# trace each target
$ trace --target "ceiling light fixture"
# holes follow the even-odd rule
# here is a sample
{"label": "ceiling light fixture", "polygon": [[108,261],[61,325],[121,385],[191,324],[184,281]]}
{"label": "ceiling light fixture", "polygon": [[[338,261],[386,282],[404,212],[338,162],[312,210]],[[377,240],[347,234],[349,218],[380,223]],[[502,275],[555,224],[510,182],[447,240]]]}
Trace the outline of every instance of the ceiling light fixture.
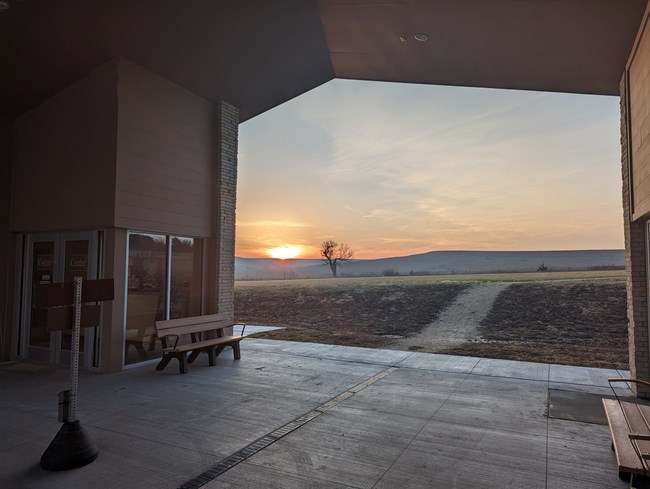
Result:
{"label": "ceiling light fixture", "polygon": [[427,35],[423,33],[418,33],[414,35],[415,40],[422,42],[424,42],[428,40],[429,39],[428,35]]}

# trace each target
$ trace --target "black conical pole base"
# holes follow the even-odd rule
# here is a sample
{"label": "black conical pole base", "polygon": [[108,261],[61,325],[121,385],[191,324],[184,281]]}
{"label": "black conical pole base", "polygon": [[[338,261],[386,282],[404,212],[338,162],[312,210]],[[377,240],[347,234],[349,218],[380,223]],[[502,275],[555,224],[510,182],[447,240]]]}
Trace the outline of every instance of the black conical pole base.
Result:
{"label": "black conical pole base", "polygon": [[42,456],[40,464],[43,469],[54,471],[59,471],[72,469],[84,466],[94,461],[98,455],[98,449],[86,431],[82,426],[78,420],[71,422],[65,422]]}

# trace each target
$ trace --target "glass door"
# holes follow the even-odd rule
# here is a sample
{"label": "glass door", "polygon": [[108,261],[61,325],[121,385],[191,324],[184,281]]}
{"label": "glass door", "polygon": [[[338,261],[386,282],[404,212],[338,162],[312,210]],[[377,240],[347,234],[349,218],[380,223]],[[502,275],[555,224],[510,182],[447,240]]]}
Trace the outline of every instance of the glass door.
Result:
{"label": "glass door", "polygon": [[27,344],[26,358],[44,362],[54,362],[53,352],[55,348],[55,338],[47,330],[44,311],[33,308],[32,292],[35,285],[53,283],[58,272],[59,241],[55,235],[32,235],[27,244],[28,248],[27,267],[31,269],[26,274],[26,284],[25,291],[27,296],[23,303],[31,306],[24,308],[23,320],[22,324],[27,326],[24,330],[24,334],[28,339],[21,344]]}
{"label": "glass door", "polygon": [[[61,233],[61,249],[60,253],[62,261],[62,282],[72,282],[76,276],[80,276],[85,280],[97,278],[97,249],[94,233]],[[80,364],[90,368],[92,364],[94,338],[97,328],[82,328],[80,332]],[[58,352],[58,358],[55,358],[55,363],[70,364],[70,351],[72,340],[72,329],[57,332],[56,345]],[[86,351],[90,351],[92,355],[85,356]]]}
{"label": "glass door", "polygon": [[[45,311],[34,307],[32,292],[35,284],[69,282],[76,276],[81,276],[85,279],[97,278],[98,253],[96,232],[75,232],[73,233],[53,233],[29,235],[26,244],[27,259],[26,261],[23,316],[23,342],[27,347],[24,353],[27,358],[39,361],[69,364],[70,360],[71,330],[48,333],[45,321]],[[80,364],[88,368],[94,367],[95,351],[96,328],[89,328],[81,331],[80,352]]]}

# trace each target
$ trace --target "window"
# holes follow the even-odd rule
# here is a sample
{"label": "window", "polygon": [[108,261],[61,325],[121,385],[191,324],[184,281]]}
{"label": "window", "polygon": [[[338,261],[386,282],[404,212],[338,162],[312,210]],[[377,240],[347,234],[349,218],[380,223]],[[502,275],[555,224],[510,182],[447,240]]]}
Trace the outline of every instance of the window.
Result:
{"label": "window", "polygon": [[128,276],[125,345],[125,364],[131,364],[159,357],[162,346],[155,334],[155,321],[201,315],[202,291],[203,246],[202,239],[143,233],[130,233],[128,240]]}
{"label": "window", "polygon": [[170,302],[169,319],[201,315],[202,256],[203,252],[202,240],[191,238],[171,237],[171,266],[170,289]]}

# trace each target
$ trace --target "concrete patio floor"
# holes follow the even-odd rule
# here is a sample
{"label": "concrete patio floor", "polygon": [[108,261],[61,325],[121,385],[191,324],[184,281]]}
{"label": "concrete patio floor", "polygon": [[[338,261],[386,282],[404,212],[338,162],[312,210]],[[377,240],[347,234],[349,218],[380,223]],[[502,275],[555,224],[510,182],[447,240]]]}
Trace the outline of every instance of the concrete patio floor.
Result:
{"label": "concrete patio floor", "polygon": [[242,359],[235,362],[229,349],[219,358],[217,367],[210,367],[202,355],[186,375],[179,375],[176,361],[161,373],[151,364],[112,374],[81,373],[78,416],[100,449],[98,460],[86,467],[64,472],[46,472],[39,467],[40,457],[58,430],[56,393],[67,388],[67,369],[20,362],[0,367],[0,488],[220,488],[224,487],[273,488],[331,487],[396,488],[622,488],[628,485],[619,480],[599,397],[611,395],[606,377],[628,375],[622,371],[269,340],[247,339],[242,344]]}

